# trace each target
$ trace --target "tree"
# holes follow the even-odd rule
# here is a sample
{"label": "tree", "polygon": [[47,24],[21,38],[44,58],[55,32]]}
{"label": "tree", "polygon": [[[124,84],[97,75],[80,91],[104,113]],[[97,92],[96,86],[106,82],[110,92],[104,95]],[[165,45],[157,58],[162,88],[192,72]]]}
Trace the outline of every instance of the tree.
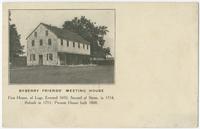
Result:
{"label": "tree", "polygon": [[20,36],[17,31],[15,24],[11,24],[10,22],[11,20],[10,15],[11,17],[11,13],[9,11],[9,60],[12,64],[13,63],[14,58],[19,57],[19,55],[23,54],[24,52],[23,53],[24,46],[21,45],[20,40]]}
{"label": "tree", "polygon": [[63,25],[63,29],[69,30],[78,34],[83,37],[83,38],[91,43],[91,56],[94,57],[104,57],[105,53],[102,54],[103,51],[104,53],[104,48],[103,48],[105,43],[104,36],[109,32],[106,26],[99,26],[94,22],[92,22],[88,19],[84,17],[86,16],[82,16],[79,18],[76,17],[70,21],[65,21]]}

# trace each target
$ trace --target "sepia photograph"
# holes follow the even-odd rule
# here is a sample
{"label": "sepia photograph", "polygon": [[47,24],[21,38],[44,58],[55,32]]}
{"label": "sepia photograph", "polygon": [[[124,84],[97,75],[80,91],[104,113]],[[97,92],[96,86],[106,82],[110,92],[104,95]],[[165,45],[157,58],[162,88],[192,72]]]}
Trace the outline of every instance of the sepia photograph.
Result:
{"label": "sepia photograph", "polygon": [[10,9],[8,18],[9,24],[9,83],[12,84],[113,84],[114,82],[115,42],[115,10],[113,9],[64,9],[61,10],[57,9],[50,10],[46,9]]}

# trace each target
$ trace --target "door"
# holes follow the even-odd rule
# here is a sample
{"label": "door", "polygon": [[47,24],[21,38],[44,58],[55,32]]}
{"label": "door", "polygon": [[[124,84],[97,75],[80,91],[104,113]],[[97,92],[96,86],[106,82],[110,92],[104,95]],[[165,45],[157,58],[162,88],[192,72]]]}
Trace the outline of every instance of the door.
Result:
{"label": "door", "polygon": [[43,55],[39,55],[39,65],[43,65]]}

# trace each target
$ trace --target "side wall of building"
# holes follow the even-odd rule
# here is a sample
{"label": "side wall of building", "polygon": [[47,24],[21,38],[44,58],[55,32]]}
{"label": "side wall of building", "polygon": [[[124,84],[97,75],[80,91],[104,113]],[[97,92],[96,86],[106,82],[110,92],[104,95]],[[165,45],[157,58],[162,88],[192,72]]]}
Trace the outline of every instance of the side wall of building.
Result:
{"label": "side wall of building", "polygon": [[75,46],[73,46],[73,41],[68,40],[69,42],[69,44],[68,42],[69,46],[67,46],[67,40],[64,39],[62,39],[63,41],[63,45],[61,45],[61,39],[58,39],[58,52],[64,52],[76,54],[86,55],[90,55],[90,45],[86,46],[88,45],[83,43],[79,43],[80,45],[80,47],[78,47],[78,42],[74,42],[75,44]]}
{"label": "side wall of building", "polygon": [[[44,26],[41,23],[38,28],[28,37],[27,42],[27,65],[39,65],[39,57],[40,56],[42,55],[42,65],[57,65],[58,63],[57,47],[57,43],[58,39],[57,36],[50,31]],[[47,54],[52,54],[52,60],[48,59]],[[35,60],[33,59],[31,59],[31,55],[35,54]],[[48,44],[48,40],[50,39],[51,41],[51,45]],[[40,40],[42,40],[42,45],[40,45]],[[32,43],[34,39],[34,45],[33,47]],[[48,35],[46,35],[46,31],[48,31]],[[37,36],[35,36],[35,32],[37,32]]]}

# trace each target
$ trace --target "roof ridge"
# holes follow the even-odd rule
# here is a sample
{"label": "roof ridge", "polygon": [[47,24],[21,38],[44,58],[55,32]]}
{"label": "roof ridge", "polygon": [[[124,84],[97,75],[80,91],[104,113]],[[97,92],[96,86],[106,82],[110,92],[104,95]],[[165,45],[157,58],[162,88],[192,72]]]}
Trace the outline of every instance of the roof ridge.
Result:
{"label": "roof ridge", "polygon": [[51,24],[40,23],[43,24],[49,27],[56,27],[54,28],[59,29],[63,31],[67,31],[72,33],[77,34],[77,33],[66,29],[60,28],[56,26],[52,26]]}
{"label": "roof ridge", "polygon": [[69,30],[57,27],[58,26],[52,26],[50,23],[49,25],[45,23],[41,22],[33,31],[27,38],[38,28],[40,24],[44,25],[45,27],[51,31],[59,38],[61,38],[74,41],[76,42],[80,42],[88,44],[89,44],[91,43],[86,40],[81,36],[77,33],[75,32],[73,32]]}
{"label": "roof ridge", "polygon": [[71,33],[78,34],[76,33],[66,29],[60,28],[56,26],[52,26],[51,24],[40,23],[46,26],[51,27],[62,30],[62,31],[66,31]]}

